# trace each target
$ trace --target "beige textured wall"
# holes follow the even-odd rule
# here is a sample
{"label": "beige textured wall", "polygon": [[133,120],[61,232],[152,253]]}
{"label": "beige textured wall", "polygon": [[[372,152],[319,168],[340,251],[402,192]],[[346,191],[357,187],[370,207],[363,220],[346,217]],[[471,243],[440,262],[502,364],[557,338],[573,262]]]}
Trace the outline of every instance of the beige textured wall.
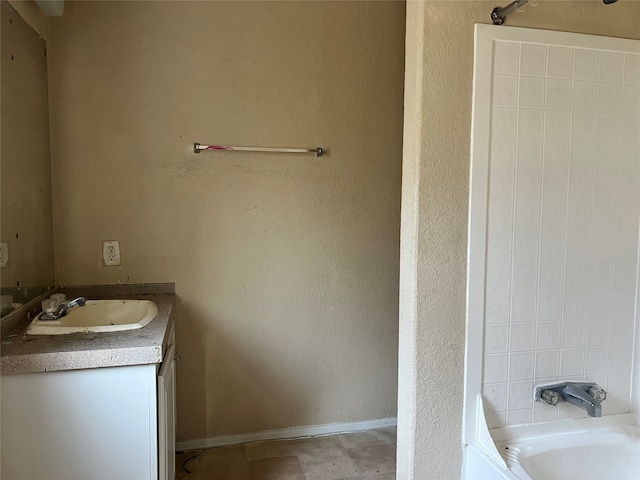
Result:
{"label": "beige textured wall", "polygon": [[45,54],[45,43],[11,6],[3,2],[0,21],[1,37],[1,77],[0,94],[1,98],[0,197],[0,238],[9,244],[9,266],[0,270],[0,283],[4,293],[11,294],[16,302],[22,302],[37,295],[39,290],[31,288],[53,285],[53,242],[51,177],[49,147],[49,119],[47,77],[47,60]]}
{"label": "beige textured wall", "polygon": [[[407,74],[405,86],[405,119],[402,202],[400,332],[398,480],[413,479],[459,478],[462,459],[461,436],[463,391],[467,226],[470,157],[471,97],[473,61],[473,23],[488,23],[489,12],[497,5],[495,1],[409,1],[407,5]],[[606,7],[599,1],[540,1],[537,6],[509,17],[507,25],[605,35],[640,39],[640,1],[624,0]]]}
{"label": "beige textured wall", "polygon": [[[64,17],[54,19],[51,69],[56,279],[60,284],[175,281],[179,298],[177,311],[178,383],[178,440],[306,425],[377,419],[396,415],[399,235],[404,31],[404,4],[400,2],[67,2]],[[330,149],[327,156],[191,152],[193,141],[244,145],[321,146]],[[101,266],[101,240],[120,240],[122,267]]]}
{"label": "beige textured wall", "polygon": [[30,25],[45,41],[49,42],[51,37],[51,17],[44,15],[36,3],[32,0],[8,0],[8,3],[18,12],[28,25]]}

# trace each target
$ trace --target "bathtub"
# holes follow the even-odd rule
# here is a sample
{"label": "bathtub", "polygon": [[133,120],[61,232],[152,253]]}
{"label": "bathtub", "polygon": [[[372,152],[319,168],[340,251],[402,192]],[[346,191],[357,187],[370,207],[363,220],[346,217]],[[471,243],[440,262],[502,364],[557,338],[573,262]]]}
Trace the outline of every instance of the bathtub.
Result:
{"label": "bathtub", "polygon": [[640,479],[640,427],[627,427],[625,428],[608,428],[554,435],[497,444],[497,448],[512,472],[521,480],[550,480],[560,479],[592,480],[620,480],[625,479],[636,480]]}
{"label": "bathtub", "polygon": [[492,431],[495,444],[490,446],[481,443],[468,445],[465,451],[465,473],[463,477],[469,480],[607,480],[640,479],[640,426],[629,426],[632,422],[630,414],[598,419],[567,420],[522,427],[499,429]]}

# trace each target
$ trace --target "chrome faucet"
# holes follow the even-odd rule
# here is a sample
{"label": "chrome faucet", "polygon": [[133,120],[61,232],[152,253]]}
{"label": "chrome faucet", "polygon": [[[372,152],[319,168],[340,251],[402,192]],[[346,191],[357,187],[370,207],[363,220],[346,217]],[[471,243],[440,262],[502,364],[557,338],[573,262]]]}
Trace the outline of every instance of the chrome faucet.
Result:
{"label": "chrome faucet", "polygon": [[77,297],[77,298],[61,303],[56,311],[52,313],[44,313],[40,316],[40,320],[57,320],[66,314],[68,310],[72,308],[77,306],[82,307],[86,305],[86,299],[83,297]]}
{"label": "chrome faucet", "polygon": [[596,384],[591,382],[565,382],[561,383],[535,387],[535,401],[543,401],[551,405],[555,405],[560,401],[565,401],[585,410],[590,417],[601,417],[602,413],[601,402],[606,399],[606,392]]}

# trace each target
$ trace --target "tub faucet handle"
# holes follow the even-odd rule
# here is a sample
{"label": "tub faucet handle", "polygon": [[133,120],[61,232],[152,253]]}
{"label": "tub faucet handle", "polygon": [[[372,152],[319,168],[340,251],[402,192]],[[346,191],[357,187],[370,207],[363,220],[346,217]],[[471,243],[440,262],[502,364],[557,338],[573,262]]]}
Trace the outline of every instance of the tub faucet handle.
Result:
{"label": "tub faucet handle", "polygon": [[592,386],[589,390],[589,394],[594,398],[595,402],[599,404],[600,403],[606,399],[606,395],[607,395],[606,391],[601,388],[597,386]]}
{"label": "tub faucet handle", "polygon": [[555,406],[559,402],[560,398],[558,393],[551,390],[544,390],[541,395],[541,399],[550,405],[554,405]]}

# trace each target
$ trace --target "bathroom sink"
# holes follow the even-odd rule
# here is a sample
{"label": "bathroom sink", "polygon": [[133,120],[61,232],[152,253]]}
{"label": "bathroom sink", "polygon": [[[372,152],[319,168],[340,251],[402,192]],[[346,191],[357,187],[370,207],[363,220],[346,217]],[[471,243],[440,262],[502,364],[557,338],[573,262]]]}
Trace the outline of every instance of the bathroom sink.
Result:
{"label": "bathroom sink", "polygon": [[156,317],[158,310],[156,304],[147,300],[87,300],[85,305],[73,308],[57,320],[41,320],[42,313],[36,316],[27,329],[26,333],[32,335],[56,335],[83,332],[110,332],[137,329],[144,327]]}

